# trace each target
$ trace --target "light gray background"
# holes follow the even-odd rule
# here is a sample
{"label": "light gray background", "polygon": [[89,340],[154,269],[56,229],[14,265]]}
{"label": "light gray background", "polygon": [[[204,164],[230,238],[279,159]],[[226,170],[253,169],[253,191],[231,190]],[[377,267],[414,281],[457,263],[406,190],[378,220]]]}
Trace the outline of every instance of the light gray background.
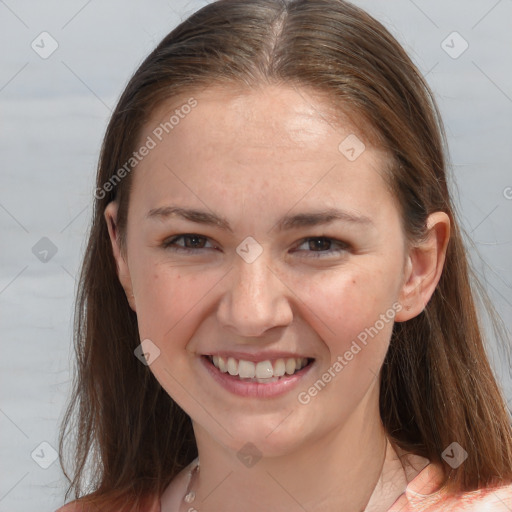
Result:
{"label": "light gray background", "polygon": [[[109,115],[131,73],[152,48],[182,19],[204,4],[200,1],[70,0],[66,1],[0,0],[0,131],[0,225],[2,229],[0,259],[0,329],[2,340],[0,403],[0,512],[54,511],[62,502],[66,483],[56,460],[45,470],[36,463],[51,463],[52,449],[45,442],[57,450],[57,433],[70,383],[72,362],[71,325],[76,278],[92,206],[95,170],[100,144]],[[512,104],[512,0],[398,0],[394,1],[360,0],[355,2],[384,22],[404,45],[427,78],[437,96],[447,128],[457,189],[456,197],[464,227],[474,240],[483,262],[475,258],[475,265],[485,276],[486,286],[508,329],[512,331],[512,198]],[[48,31],[60,46],[49,58],[43,60],[30,46],[42,31]],[[501,354],[492,349],[492,359],[509,400],[512,396],[510,368]],[[57,248],[57,253],[45,263],[36,258],[31,249],[43,237],[48,237]],[[442,41],[458,54],[464,43],[458,36],[446,37],[456,30],[470,47],[455,60],[442,48]]]}

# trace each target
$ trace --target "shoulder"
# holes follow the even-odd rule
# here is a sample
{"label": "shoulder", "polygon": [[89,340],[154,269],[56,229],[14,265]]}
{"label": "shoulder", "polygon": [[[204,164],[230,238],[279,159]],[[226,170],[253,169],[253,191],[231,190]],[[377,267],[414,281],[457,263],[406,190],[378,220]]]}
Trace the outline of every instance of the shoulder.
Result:
{"label": "shoulder", "polygon": [[434,464],[429,464],[411,481],[402,495],[388,512],[441,512],[510,512],[512,508],[512,482],[501,486],[478,489],[474,491],[450,494],[439,485],[442,478],[442,469]]}
{"label": "shoulder", "polygon": [[512,483],[498,488],[486,488],[471,492],[463,493],[452,497],[449,502],[452,508],[446,510],[472,512],[481,512],[485,511],[500,512],[510,512],[512,509]]}
{"label": "shoulder", "polygon": [[91,504],[84,503],[80,501],[76,500],[65,505],[55,511],[56,512],[98,512],[98,507]]}
{"label": "shoulder", "polygon": [[55,511],[56,512],[88,512],[84,504],[79,503],[75,501],[67,504]]}
{"label": "shoulder", "polygon": [[[98,512],[101,510],[95,505],[90,503],[88,504],[78,500],[69,503],[56,510],[55,512]],[[147,512],[161,512],[160,503],[160,499],[154,499],[144,510]],[[126,512],[126,508],[125,506],[121,508],[123,510],[115,508],[117,512]],[[102,507],[101,509],[102,511],[107,510]],[[130,510],[133,510],[133,507],[130,507]],[[113,512],[115,511],[109,510],[109,512]]]}
{"label": "shoulder", "polygon": [[[460,493],[453,495],[439,496],[437,500],[433,500],[433,503],[424,510],[427,512],[435,512],[439,511],[454,512],[510,512],[512,509],[512,484],[496,488],[486,488],[464,493]],[[430,496],[425,497],[425,504],[428,504]]]}

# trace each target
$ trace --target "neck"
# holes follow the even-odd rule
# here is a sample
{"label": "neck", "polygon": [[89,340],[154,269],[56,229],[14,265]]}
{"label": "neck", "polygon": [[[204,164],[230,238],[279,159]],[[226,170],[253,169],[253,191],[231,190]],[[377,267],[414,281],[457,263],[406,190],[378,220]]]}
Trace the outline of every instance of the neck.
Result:
{"label": "neck", "polygon": [[241,508],[246,512],[258,512],[265,510],[288,512],[292,511],[327,512],[333,511],[354,512],[385,512],[403,492],[407,484],[400,461],[388,442],[378,412],[378,402],[376,402],[377,414],[369,414],[368,404],[358,413],[353,414],[343,426],[315,440],[305,439],[303,443],[281,456],[263,457],[250,467],[243,466],[235,451],[228,450],[217,443],[198,425],[194,424],[200,462],[200,470],[196,475],[193,489],[195,493],[194,508],[203,512],[218,510],[225,512],[238,512]]}

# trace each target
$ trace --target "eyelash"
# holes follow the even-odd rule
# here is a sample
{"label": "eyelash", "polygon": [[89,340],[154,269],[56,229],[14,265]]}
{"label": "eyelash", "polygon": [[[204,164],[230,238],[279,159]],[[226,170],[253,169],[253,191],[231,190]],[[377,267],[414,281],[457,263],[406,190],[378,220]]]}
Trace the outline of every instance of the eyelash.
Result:
{"label": "eyelash", "polygon": [[[340,246],[338,249],[330,249],[326,251],[305,251],[312,253],[312,256],[306,256],[309,257],[316,257],[314,258],[325,257],[324,254],[331,255],[346,252],[350,249],[350,245],[348,243],[332,238],[322,236],[318,237],[308,237],[303,239],[297,247],[299,247],[305,243],[321,240],[324,241],[331,242]],[[178,240],[188,238],[197,238],[208,241],[208,238],[203,236],[190,233],[192,234],[184,234],[176,236],[163,242],[162,247],[165,249],[185,253],[193,253],[203,249],[211,249],[206,247],[194,248],[190,248],[174,245]]]}

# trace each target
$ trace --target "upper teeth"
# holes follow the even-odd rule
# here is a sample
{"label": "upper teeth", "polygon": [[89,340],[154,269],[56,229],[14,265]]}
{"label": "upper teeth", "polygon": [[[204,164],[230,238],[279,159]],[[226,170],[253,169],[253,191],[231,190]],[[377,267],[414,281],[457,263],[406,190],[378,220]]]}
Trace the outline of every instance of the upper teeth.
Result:
{"label": "upper teeth", "polygon": [[281,358],[274,361],[266,360],[255,363],[251,361],[243,360],[238,360],[232,357],[227,358],[219,356],[212,356],[212,363],[223,373],[227,372],[233,376],[237,375],[241,378],[249,378],[266,379],[283,376],[285,373],[290,375],[307,365],[308,358],[289,358],[285,359]]}

